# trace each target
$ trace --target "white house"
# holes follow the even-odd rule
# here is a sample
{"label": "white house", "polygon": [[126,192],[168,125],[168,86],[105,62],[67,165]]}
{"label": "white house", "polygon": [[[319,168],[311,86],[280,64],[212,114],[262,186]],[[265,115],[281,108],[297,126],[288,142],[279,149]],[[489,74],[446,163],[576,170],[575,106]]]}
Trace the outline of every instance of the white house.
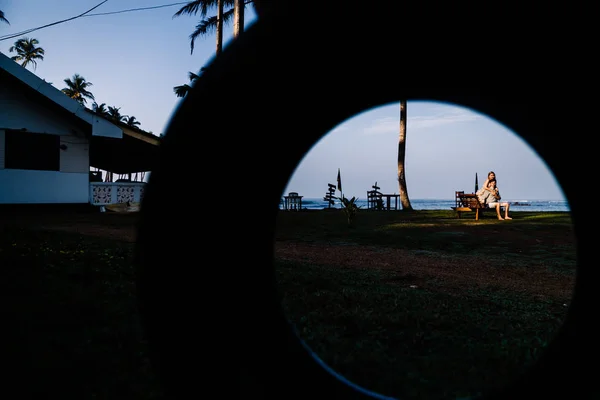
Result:
{"label": "white house", "polygon": [[0,52],[0,204],[33,204],[88,203],[99,205],[132,201],[140,201],[143,196],[144,182],[98,182],[90,181],[90,167],[98,168],[118,174],[128,174],[144,171],[150,171],[158,153],[159,138],[142,130],[117,123],[96,114],[18,64]]}

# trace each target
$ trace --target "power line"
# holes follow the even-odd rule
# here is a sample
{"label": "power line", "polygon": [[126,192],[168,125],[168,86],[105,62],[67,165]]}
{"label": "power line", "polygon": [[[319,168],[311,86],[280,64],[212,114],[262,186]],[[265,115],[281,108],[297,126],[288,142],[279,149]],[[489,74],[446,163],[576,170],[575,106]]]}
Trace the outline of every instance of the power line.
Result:
{"label": "power line", "polygon": [[117,11],[101,13],[97,13],[85,15],[87,17],[95,16],[108,15],[123,13],[128,12],[145,10],[162,8],[167,7],[189,3],[189,1],[185,2],[181,2],[162,5],[156,6],[137,8],[130,9]]}
{"label": "power line", "polygon": [[7,36],[0,37],[0,41],[10,39],[28,33],[47,27],[55,25],[75,19],[80,17],[92,11],[98,7],[103,4],[109,0],[107,0],[102,1],[102,2],[85,12],[76,16],[63,20],[55,22],[36,28],[29,29],[20,33]]}
{"label": "power line", "polygon": [[20,36],[51,26],[66,22],[82,17],[86,17],[107,15],[123,13],[128,12],[138,11],[161,8],[184,4],[186,4],[189,2],[179,2],[156,6],[135,8],[131,9],[110,12],[89,14],[88,13],[92,11],[104,3],[109,0],[104,0],[99,4],[87,11],[79,15],[63,20],[62,20],[38,27],[29,29],[15,34],[6,35],[0,37],[0,41],[11,39]]}

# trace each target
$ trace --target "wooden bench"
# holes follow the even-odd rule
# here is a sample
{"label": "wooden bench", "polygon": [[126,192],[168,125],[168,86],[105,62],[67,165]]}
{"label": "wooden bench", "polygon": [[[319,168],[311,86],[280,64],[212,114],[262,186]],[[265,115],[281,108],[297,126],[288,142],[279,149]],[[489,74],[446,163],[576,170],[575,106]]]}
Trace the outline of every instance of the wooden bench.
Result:
{"label": "wooden bench", "polygon": [[455,205],[452,209],[457,212],[457,217],[460,218],[463,212],[475,212],[475,220],[478,220],[481,213],[485,210],[495,210],[488,207],[480,202],[476,194],[472,193],[470,194],[463,191],[455,191]]}

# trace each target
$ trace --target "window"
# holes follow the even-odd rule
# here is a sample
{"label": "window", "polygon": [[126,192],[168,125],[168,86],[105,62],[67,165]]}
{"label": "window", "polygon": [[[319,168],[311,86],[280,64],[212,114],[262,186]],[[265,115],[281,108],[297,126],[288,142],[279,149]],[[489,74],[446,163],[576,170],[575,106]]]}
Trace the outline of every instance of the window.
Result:
{"label": "window", "polygon": [[48,134],[37,134],[28,132],[7,130],[5,133],[5,169],[12,169],[41,170],[59,171],[60,167],[60,136]]}

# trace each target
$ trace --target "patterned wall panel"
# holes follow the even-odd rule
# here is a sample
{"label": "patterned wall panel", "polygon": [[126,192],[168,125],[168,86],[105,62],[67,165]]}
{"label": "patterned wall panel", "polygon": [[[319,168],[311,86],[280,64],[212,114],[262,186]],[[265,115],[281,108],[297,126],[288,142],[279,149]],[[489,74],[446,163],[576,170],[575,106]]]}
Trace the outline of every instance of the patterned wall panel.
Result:
{"label": "patterned wall panel", "polygon": [[99,186],[93,185],[92,202],[94,204],[100,204],[111,203],[112,191],[112,186]]}
{"label": "patterned wall panel", "polygon": [[136,189],[132,186],[120,186],[118,187],[117,188],[117,203],[135,202],[134,189]]}

